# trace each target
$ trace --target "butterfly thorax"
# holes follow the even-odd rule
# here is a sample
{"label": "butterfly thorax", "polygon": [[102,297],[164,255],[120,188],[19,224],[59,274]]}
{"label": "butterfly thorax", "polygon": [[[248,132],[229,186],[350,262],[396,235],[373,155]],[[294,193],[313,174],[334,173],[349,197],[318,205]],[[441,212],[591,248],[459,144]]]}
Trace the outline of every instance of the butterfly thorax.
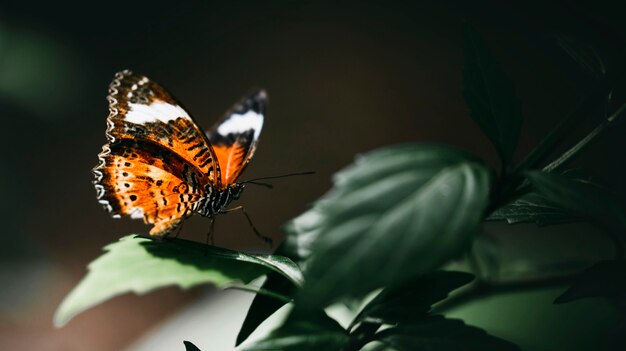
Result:
{"label": "butterfly thorax", "polygon": [[199,201],[194,211],[199,214],[206,217],[212,217],[219,213],[224,211],[229,204],[234,200],[238,199],[243,191],[244,185],[239,183],[233,183],[222,190],[218,190],[213,188],[207,191],[208,196]]}

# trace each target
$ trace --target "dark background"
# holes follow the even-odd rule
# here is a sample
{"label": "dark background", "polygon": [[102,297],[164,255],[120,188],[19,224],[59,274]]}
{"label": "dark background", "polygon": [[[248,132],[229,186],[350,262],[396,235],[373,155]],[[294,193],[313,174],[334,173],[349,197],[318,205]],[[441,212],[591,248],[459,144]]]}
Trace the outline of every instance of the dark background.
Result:
{"label": "dark background", "polygon": [[[0,4],[0,172],[2,220],[0,270],[0,349],[57,350],[119,350],[201,291],[182,292],[171,287],[142,297],[124,296],[88,311],[60,330],[52,329],[51,316],[63,297],[84,274],[86,264],[100,254],[101,247],[128,233],[148,230],[138,221],[111,219],[95,200],[91,171],[104,140],[107,86],[115,72],[127,68],[147,75],[172,91],[204,127],[209,127],[228,107],[252,87],[265,87],[270,94],[270,106],[257,153],[243,179],[307,170],[318,171],[314,176],[278,180],[274,190],[249,186],[241,199],[260,231],[281,241],[281,226],[329,188],[332,173],[349,163],[356,154],[394,143],[415,141],[451,144],[479,155],[497,167],[496,153],[469,117],[462,96],[463,24],[469,22],[476,28],[514,83],[522,101],[525,120],[517,155],[521,158],[586,94],[592,81],[555,43],[553,34],[560,33],[594,46],[606,61],[609,73],[618,72],[626,61],[623,18],[620,7],[600,2],[510,2],[505,6],[496,1],[392,2],[333,1],[179,2],[75,4],[13,2]],[[498,307],[493,301],[461,311],[461,316],[534,349],[555,349],[555,340],[580,349],[591,348],[615,315],[598,300],[571,307],[552,307],[549,302],[562,290],[556,289],[504,303],[518,309],[486,319]],[[537,230],[534,226],[509,227],[497,224],[487,230],[501,236],[514,272],[516,264],[586,262],[611,254],[607,242],[587,225]],[[619,123],[578,162],[625,198],[624,123]],[[250,250],[264,250],[238,213],[218,218],[215,244],[226,247]],[[194,217],[185,226],[182,237],[203,241],[209,221]],[[596,111],[579,127],[577,138],[598,122],[602,111]],[[615,102],[624,101],[622,91],[615,91]],[[577,139],[564,140],[565,147]]]}

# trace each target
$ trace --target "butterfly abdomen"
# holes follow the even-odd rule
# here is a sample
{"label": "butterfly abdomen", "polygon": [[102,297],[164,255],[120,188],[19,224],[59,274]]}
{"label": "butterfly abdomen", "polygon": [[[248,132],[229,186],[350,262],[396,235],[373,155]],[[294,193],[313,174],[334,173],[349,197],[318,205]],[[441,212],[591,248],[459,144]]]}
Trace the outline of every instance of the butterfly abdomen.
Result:
{"label": "butterfly abdomen", "polygon": [[206,192],[210,195],[203,200],[199,202],[197,208],[194,208],[194,211],[199,214],[206,217],[213,217],[219,213],[223,212],[232,201],[238,199],[243,189],[243,185],[236,183],[227,187],[223,190],[212,189]]}

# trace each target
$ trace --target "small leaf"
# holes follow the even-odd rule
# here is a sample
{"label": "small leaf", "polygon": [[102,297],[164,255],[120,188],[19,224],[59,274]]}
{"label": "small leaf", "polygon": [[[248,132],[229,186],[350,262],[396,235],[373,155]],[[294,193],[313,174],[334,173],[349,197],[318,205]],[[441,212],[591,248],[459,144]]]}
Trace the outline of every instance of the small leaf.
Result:
{"label": "small leaf", "polygon": [[487,334],[484,330],[464,324],[461,320],[449,319],[439,316],[432,316],[411,324],[401,325],[388,329],[382,331],[376,334],[376,339],[392,347],[398,351],[411,351],[418,350],[441,351],[456,351],[460,350],[471,351],[497,351],[520,350],[517,346],[505,340]]}
{"label": "small leaf", "polygon": [[602,60],[595,49],[591,46],[563,35],[556,35],[556,41],[560,48],[587,72],[591,76],[596,79],[600,79],[604,77],[606,73],[605,66]]}
{"label": "small leaf", "polygon": [[509,224],[530,223],[534,223],[539,226],[543,226],[568,223],[582,221],[582,217],[574,215],[570,212],[550,202],[543,196],[534,192],[523,196],[511,203],[501,207],[492,213],[487,219],[489,221],[501,221],[506,220]]}
{"label": "small leaf", "polygon": [[409,144],[384,148],[359,157],[353,165],[338,173],[334,178],[335,185],[329,194],[317,202],[311,211],[298,218],[306,217],[313,211],[316,221],[306,227],[317,232],[317,237],[310,246],[312,255],[305,269],[307,281],[296,300],[309,307],[322,307],[343,297],[359,297],[379,287],[399,284],[438,267],[458,255],[470,245],[472,236],[481,222],[488,199],[491,172],[484,164],[475,158],[451,148],[441,146]]}
{"label": "small leaf", "polygon": [[573,180],[566,177],[537,171],[532,171],[527,173],[527,177],[537,191],[551,204],[567,211],[571,214],[585,218],[594,222],[610,232],[619,233],[622,235],[626,226],[626,218],[617,204],[606,190],[589,182],[582,182]]}
{"label": "small leaf", "polygon": [[386,288],[364,307],[352,324],[366,320],[378,323],[393,324],[414,321],[424,317],[434,303],[446,298],[450,292],[468,283],[474,279],[472,274],[462,272],[444,271],[436,271],[401,286],[392,288]]}
{"label": "small leaf", "polygon": [[566,303],[583,298],[594,297],[620,298],[626,295],[626,260],[613,260],[609,261],[601,261],[586,269],[578,279],[561,295],[555,299],[554,304]]}
{"label": "small leaf", "polygon": [[201,284],[211,283],[220,288],[237,287],[270,272],[277,272],[295,284],[301,284],[302,278],[298,266],[286,257],[267,255],[246,254],[178,239],[173,239],[159,242],[133,235],[129,235],[105,247],[105,253],[88,265],[88,273],[63,301],[55,313],[54,322],[56,326],[62,326],[79,313],[111,298],[129,292],[143,294],[158,288],[175,285],[185,289]]}
{"label": "small leaf", "polygon": [[275,330],[266,338],[245,349],[249,351],[274,350],[291,351],[341,350],[347,343],[349,339],[347,331],[343,328],[334,320],[322,312],[318,313],[297,314],[292,312],[282,326]]}
{"label": "small leaf", "polygon": [[187,351],[202,351],[192,343],[188,341],[184,341],[185,349]]}
{"label": "small leaf", "polygon": [[468,25],[465,31],[465,54],[463,74],[463,93],[472,118],[495,146],[504,166],[510,165],[517,145],[522,124],[521,105],[515,94],[513,85],[503,72],[497,63],[491,56],[482,41]]}
{"label": "small leaf", "polygon": [[[250,307],[243,323],[237,336],[236,345],[237,346],[247,339],[250,335],[262,322],[287,303],[287,302],[265,295],[257,294],[254,299]],[[280,294],[286,296],[292,296],[294,291],[295,286],[274,271],[268,274],[267,279],[260,289],[266,289]]]}
{"label": "small leaf", "polygon": [[[543,226],[568,223],[584,221],[583,217],[572,213],[572,212],[561,207],[548,200],[545,196],[536,192],[531,192],[512,202],[499,208],[490,215],[487,219],[489,221],[499,221],[506,220],[509,224],[530,223],[534,223],[539,226]],[[570,169],[561,173],[562,176],[573,181],[599,187],[595,178],[580,169]]]}

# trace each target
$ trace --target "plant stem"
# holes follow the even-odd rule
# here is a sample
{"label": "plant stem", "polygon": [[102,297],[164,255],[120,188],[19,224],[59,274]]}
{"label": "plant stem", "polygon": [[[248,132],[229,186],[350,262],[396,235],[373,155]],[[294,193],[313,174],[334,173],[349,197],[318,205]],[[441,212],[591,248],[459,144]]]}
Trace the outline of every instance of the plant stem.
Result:
{"label": "plant stem", "polygon": [[606,119],[599,125],[589,133],[586,137],[581,140],[557,159],[542,169],[545,172],[553,172],[558,170],[587,148],[591,142],[595,140],[616,120],[626,113],[626,104],[623,104],[615,113]]}

